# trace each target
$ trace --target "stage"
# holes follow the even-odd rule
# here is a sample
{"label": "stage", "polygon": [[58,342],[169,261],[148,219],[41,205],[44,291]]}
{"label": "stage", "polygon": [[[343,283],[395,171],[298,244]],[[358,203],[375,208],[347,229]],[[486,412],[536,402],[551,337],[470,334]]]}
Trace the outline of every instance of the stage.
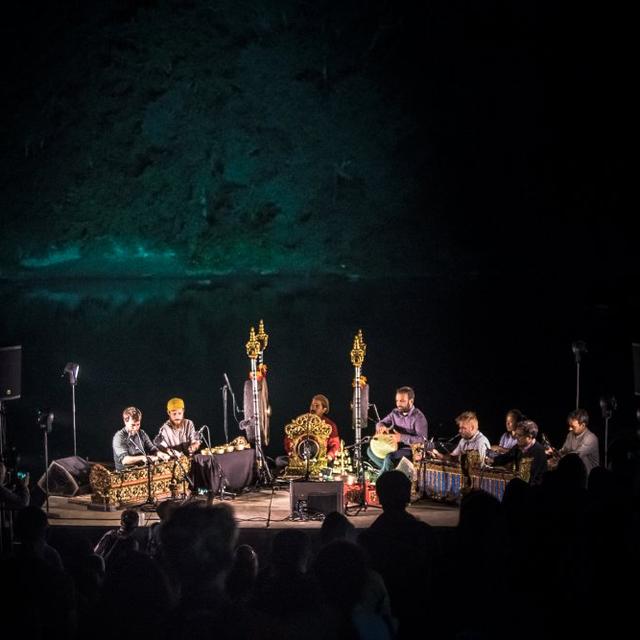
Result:
{"label": "stage", "polygon": [[[287,528],[298,528],[308,530],[315,547],[322,522],[320,518],[306,520],[291,516],[289,485],[284,484],[274,489],[267,487],[245,491],[233,498],[223,500],[233,509],[239,529],[239,542],[251,544],[259,552],[268,550],[271,537],[280,530]],[[90,495],[72,497],[49,496],[50,539],[54,545],[66,546],[66,539],[82,535],[89,538],[94,544],[104,532],[119,525],[121,511],[97,511],[89,508]],[[439,529],[441,533],[456,526],[458,521],[459,507],[422,499],[410,504],[408,511],[419,519]],[[357,529],[366,529],[383,510],[372,506],[358,510],[357,505],[347,505],[346,514]],[[151,505],[139,506],[141,528],[149,528],[160,519]],[[216,497],[213,504],[218,504],[223,501]],[[191,499],[205,500],[205,496]],[[46,510],[46,503],[41,506]]]}

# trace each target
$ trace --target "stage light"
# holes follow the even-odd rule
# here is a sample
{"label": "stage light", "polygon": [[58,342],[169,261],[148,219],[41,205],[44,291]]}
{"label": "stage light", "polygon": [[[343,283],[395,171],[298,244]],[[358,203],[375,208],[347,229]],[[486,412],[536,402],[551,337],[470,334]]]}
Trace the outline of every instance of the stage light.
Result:
{"label": "stage light", "polygon": [[76,385],[79,372],[79,364],[71,362],[68,362],[64,369],[63,375],[69,373],[69,380],[72,385]]}

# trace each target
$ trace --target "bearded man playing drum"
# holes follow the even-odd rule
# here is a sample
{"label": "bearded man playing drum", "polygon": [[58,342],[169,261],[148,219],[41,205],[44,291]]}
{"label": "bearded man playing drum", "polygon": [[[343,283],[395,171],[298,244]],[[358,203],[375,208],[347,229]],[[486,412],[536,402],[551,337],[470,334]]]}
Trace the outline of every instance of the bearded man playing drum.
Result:
{"label": "bearded man playing drum", "polygon": [[404,386],[397,389],[395,396],[396,407],[376,425],[376,435],[372,440],[367,450],[367,455],[374,465],[383,472],[393,470],[402,458],[411,459],[412,455],[411,444],[426,443],[428,431],[428,424],[425,415],[414,405],[415,393],[411,387]]}

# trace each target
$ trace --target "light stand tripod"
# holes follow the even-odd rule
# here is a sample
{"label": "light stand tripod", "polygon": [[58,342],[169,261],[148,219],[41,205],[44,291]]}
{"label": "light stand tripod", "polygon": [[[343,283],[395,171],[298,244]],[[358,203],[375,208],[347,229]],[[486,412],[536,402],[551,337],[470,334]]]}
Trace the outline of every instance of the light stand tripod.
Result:
{"label": "light stand tripod", "polygon": [[77,456],[76,422],[76,405],[75,392],[79,370],[79,365],[76,363],[68,362],[65,367],[62,376],[69,373],[69,380],[72,392],[72,415],[73,437],[73,448],[74,456]]}
{"label": "light stand tripod", "polygon": [[44,411],[39,411],[37,419],[38,424],[43,431],[44,443],[45,469],[45,481],[46,503],[46,511],[49,515],[49,466],[48,443],[48,434],[52,431],[54,416],[53,412],[49,410]]}
{"label": "light stand tripod", "polygon": [[613,396],[603,397],[600,398],[600,405],[603,417],[605,421],[604,448],[604,467],[608,469],[608,439],[609,421],[611,418],[613,413],[617,408],[617,399]]}
{"label": "light stand tripod", "polygon": [[572,350],[574,354],[576,365],[576,409],[580,408],[579,407],[580,391],[580,369],[581,357],[582,353],[586,353],[587,351],[586,342],[579,340],[572,343]]}

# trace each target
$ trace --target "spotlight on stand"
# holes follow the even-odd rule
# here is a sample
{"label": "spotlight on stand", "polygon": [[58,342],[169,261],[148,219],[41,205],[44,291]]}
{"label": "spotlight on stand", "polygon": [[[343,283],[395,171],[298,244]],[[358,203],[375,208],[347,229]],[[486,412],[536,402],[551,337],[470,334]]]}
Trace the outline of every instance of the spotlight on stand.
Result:
{"label": "spotlight on stand", "polygon": [[599,402],[601,409],[603,418],[611,418],[612,414],[617,408],[617,399],[613,396],[602,396]]}
{"label": "spotlight on stand", "polygon": [[605,422],[604,445],[604,464],[605,468],[608,468],[608,441],[609,421],[611,418],[613,413],[617,408],[617,399],[611,395],[609,396],[602,396],[599,401],[603,418]]}
{"label": "spotlight on stand", "polygon": [[580,391],[580,366],[581,358],[583,353],[587,353],[587,347],[585,342],[581,340],[577,340],[572,343],[572,350],[574,354],[576,366],[576,409],[580,408],[579,407]]}
{"label": "spotlight on stand", "polygon": [[48,409],[44,410],[39,410],[37,414],[37,423],[41,429],[45,430],[47,434],[52,432],[53,423],[54,419],[54,414],[51,410]]}
{"label": "spotlight on stand", "polygon": [[73,385],[77,384],[77,380],[79,372],[79,364],[71,362],[68,362],[65,366],[63,376],[66,374],[69,374],[69,382]]}
{"label": "spotlight on stand", "polygon": [[68,374],[72,393],[72,415],[73,437],[73,455],[77,457],[77,447],[76,424],[76,403],[75,392],[79,370],[79,364],[72,362],[68,362],[65,366],[62,376],[63,378],[65,374]]}

